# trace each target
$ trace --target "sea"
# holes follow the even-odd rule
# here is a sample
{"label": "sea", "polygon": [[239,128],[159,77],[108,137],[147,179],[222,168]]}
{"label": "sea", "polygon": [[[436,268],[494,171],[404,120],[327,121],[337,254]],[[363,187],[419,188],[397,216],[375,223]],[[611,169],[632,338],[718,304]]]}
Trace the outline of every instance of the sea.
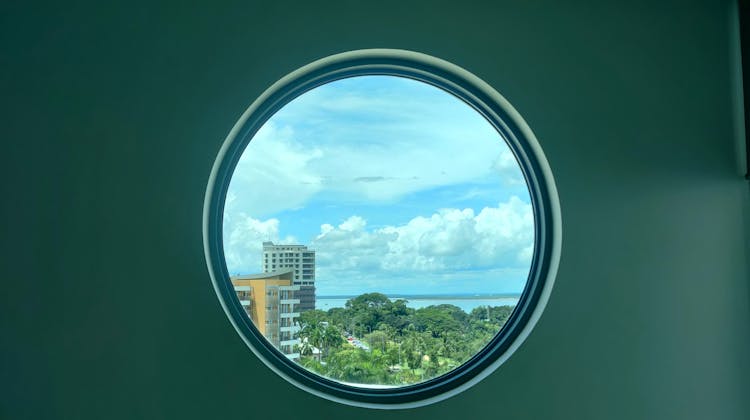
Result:
{"label": "sea", "polygon": [[[433,305],[448,304],[454,305],[460,308],[468,314],[476,307],[485,306],[515,306],[518,302],[520,295],[512,294],[506,295],[391,295],[387,295],[392,302],[398,299],[407,300],[407,307],[417,309]],[[346,301],[356,296],[316,296],[316,309],[327,311],[332,308],[341,307],[345,307]]]}

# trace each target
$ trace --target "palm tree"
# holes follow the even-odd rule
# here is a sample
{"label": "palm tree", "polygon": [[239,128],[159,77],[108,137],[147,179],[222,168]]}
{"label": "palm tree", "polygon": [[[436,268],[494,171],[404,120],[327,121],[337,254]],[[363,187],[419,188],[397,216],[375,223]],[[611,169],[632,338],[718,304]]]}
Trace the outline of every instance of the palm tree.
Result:
{"label": "palm tree", "polygon": [[308,337],[300,335],[300,351],[301,355],[307,356],[312,355],[313,351],[313,347],[310,343]]}
{"label": "palm tree", "polygon": [[298,333],[297,335],[301,342],[300,350],[303,355],[314,355],[316,348],[319,349],[323,340],[323,333],[322,328],[318,325],[314,325],[306,324]]}
{"label": "palm tree", "polygon": [[320,343],[322,347],[324,355],[327,356],[328,352],[330,348],[339,345],[343,341],[343,337],[337,327],[329,325],[325,327],[321,328],[321,332]]}

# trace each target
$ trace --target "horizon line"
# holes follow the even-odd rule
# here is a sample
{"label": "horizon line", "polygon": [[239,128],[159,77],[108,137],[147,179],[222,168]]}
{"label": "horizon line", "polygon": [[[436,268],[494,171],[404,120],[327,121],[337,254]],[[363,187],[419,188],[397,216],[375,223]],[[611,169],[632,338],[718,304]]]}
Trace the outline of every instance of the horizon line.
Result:
{"label": "horizon line", "polygon": [[520,297],[522,293],[520,292],[508,292],[486,293],[451,293],[433,294],[403,293],[366,292],[365,293],[355,294],[343,294],[317,295],[316,299],[345,299],[355,298],[363,294],[372,293],[380,293],[391,299],[397,299],[399,298],[412,299],[447,298],[445,297],[465,299],[478,299],[510,297]]}

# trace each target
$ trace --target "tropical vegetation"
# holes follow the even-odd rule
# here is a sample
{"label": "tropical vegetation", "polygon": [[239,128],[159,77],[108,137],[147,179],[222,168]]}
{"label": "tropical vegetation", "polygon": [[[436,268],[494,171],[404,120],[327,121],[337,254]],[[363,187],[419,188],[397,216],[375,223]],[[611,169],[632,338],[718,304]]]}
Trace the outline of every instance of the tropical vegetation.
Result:
{"label": "tropical vegetation", "polygon": [[477,307],[468,314],[455,305],[444,304],[415,309],[407,306],[407,301],[402,299],[392,300],[380,293],[367,293],[348,300],[343,308],[333,308],[327,311],[313,310],[303,312],[300,317],[300,363],[307,368],[326,377],[344,382],[361,384],[404,385],[417,383],[446,373],[461,365],[483,348],[498,333],[513,311],[513,306]]}

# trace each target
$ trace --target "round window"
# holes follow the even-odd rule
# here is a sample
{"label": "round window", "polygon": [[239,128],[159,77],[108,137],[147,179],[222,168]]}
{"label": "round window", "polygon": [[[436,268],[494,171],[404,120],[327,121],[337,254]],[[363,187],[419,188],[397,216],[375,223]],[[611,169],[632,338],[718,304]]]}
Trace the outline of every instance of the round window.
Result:
{"label": "round window", "polygon": [[335,55],[310,64],[279,80],[251,105],[228,136],[213,167],[205,201],[204,230],[206,256],[215,289],[228,317],[249,347],[268,366],[295,385],[323,397],[348,404],[381,408],[400,408],[438,401],[465,389],[495,370],[520,344],[538,319],[547,299],[556,270],[560,244],[559,204],[549,167],[534,136],[517,112],[491,87],[463,69],[433,57],[401,50],[362,50]]}

